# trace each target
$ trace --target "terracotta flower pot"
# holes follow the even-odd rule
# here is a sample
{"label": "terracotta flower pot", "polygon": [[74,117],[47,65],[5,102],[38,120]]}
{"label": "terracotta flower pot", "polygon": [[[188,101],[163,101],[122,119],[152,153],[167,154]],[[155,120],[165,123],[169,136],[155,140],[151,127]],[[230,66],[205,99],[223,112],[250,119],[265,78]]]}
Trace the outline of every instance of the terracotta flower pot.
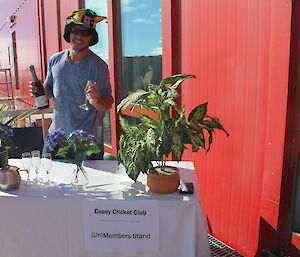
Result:
{"label": "terracotta flower pot", "polygon": [[155,193],[163,194],[167,194],[171,193],[176,192],[180,183],[180,179],[179,172],[178,168],[174,167],[167,166],[164,172],[161,171],[160,167],[155,167],[150,170],[147,176],[147,184],[151,191]]}

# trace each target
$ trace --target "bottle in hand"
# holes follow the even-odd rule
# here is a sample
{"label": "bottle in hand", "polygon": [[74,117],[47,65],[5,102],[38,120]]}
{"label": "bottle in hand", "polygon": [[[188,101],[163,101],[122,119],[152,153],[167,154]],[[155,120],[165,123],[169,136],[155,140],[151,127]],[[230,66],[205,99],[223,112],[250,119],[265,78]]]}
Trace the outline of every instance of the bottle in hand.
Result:
{"label": "bottle in hand", "polygon": [[33,81],[36,87],[36,93],[34,93],[34,97],[36,105],[37,108],[40,109],[48,108],[49,106],[49,101],[46,96],[44,88],[41,82],[37,77],[34,66],[32,65],[29,66],[31,73],[32,77],[32,81]]}

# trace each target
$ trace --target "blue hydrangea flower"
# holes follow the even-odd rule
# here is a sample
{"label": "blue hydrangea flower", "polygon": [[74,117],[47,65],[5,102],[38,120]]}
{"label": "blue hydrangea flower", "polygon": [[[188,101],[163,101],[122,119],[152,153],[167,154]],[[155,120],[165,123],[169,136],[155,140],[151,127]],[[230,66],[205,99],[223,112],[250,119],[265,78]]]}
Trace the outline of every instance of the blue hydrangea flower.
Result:
{"label": "blue hydrangea flower", "polygon": [[65,131],[63,129],[59,128],[57,130],[52,133],[48,134],[48,136],[46,138],[46,142],[51,152],[52,151],[62,142],[63,137],[65,137]]}
{"label": "blue hydrangea flower", "polygon": [[12,137],[13,135],[13,130],[11,126],[5,124],[1,124],[0,122],[0,139],[3,139],[8,137]]}
{"label": "blue hydrangea flower", "polygon": [[100,150],[94,136],[89,134],[83,130],[75,130],[66,136],[63,129],[57,129],[55,132],[50,134],[46,137],[46,141],[50,150],[58,149],[57,155],[67,160],[71,161],[77,165],[81,165],[81,163],[85,160],[87,156],[91,155],[93,153],[99,153]]}
{"label": "blue hydrangea flower", "polygon": [[76,130],[71,133],[72,134],[76,136],[83,136],[87,133],[83,130]]}
{"label": "blue hydrangea flower", "polygon": [[87,136],[89,140],[95,142],[96,144],[96,139],[94,135],[88,134]]}
{"label": "blue hydrangea flower", "polygon": [[82,130],[76,130],[72,132],[71,132],[68,138],[68,145],[71,145],[75,143],[89,142],[96,143],[96,141],[95,136],[87,133],[86,131]]}

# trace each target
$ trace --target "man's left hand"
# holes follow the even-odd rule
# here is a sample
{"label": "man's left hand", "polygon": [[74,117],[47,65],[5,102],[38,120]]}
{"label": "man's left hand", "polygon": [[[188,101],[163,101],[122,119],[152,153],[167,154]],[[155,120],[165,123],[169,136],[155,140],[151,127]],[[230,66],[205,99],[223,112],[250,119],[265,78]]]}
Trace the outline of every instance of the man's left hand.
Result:
{"label": "man's left hand", "polygon": [[88,88],[86,92],[86,95],[88,100],[90,104],[94,106],[97,105],[98,102],[100,97],[101,97],[99,89],[96,83],[92,83],[91,81],[88,81]]}

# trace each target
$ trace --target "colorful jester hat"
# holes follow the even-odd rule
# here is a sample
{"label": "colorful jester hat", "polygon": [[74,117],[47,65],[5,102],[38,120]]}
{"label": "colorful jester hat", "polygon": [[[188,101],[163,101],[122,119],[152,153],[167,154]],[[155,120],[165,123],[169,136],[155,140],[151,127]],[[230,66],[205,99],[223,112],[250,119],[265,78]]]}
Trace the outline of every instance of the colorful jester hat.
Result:
{"label": "colorful jester hat", "polygon": [[75,10],[71,15],[66,18],[66,20],[72,20],[65,24],[64,30],[64,34],[63,36],[65,40],[69,43],[70,43],[70,35],[71,31],[74,26],[79,25],[83,26],[91,30],[92,32],[92,39],[90,43],[90,46],[95,45],[98,41],[98,34],[96,31],[96,23],[97,23],[108,18],[102,16],[98,16],[95,12],[90,9],[78,9],[80,10]]}

